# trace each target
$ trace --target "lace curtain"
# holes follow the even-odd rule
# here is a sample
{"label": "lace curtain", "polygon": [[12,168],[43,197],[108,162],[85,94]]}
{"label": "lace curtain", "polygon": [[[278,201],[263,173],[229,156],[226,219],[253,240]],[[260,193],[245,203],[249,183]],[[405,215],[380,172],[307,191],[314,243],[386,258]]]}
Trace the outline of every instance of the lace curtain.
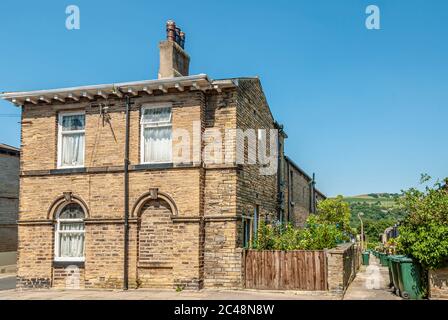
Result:
{"label": "lace curtain", "polygon": [[58,226],[59,248],[58,257],[65,258],[84,257],[84,221],[83,223],[84,214],[82,208],[77,204],[68,204],[61,212],[58,218]]}
{"label": "lace curtain", "polygon": [[61,166],[83,166],[84,162],[85,126],[85,115],[80,114],[78,115],[62,115],[61,152]]}

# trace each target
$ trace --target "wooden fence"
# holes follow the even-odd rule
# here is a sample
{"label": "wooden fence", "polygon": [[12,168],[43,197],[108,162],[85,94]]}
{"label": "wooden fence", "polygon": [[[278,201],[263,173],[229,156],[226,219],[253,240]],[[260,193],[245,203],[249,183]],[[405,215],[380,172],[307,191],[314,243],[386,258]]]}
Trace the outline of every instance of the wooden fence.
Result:
{"label": "wooden fence", "polygon": [[246,288],[255,289],[288,290],[327,290],[327,268],[326,255],[325,251],[271,251],[265,250],[261,251],[251,250],[246,250],[244,256],[244,283]]}

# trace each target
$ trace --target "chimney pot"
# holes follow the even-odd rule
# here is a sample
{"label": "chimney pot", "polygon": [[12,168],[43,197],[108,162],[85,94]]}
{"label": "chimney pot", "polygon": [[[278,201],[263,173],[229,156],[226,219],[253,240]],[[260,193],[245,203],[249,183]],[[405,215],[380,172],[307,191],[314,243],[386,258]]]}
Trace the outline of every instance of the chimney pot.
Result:
{"label": "chimney pot", "polygon": [[180,34],[180,43],[179,43],[182,48],[183,49],[184,49],[185,41],[185,33],[181,31]]}
{"label": "chimney pot", "polygon": [[181,29],[178,27],[176,27],[175,30],[175,42],[180,45],[180,37]]}
{"label": "chimney pot", "polygon": [[171,41],[175,41],[176,35],[176,25],[174,21],[170,20],[168,20],[166,24],[167,40]]}

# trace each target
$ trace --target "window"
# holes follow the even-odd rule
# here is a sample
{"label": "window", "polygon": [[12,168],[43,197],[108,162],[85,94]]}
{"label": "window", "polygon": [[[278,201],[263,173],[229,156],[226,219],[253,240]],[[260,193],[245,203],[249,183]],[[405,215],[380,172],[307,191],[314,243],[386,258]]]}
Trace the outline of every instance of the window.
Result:
{"label": "window", "polygon": [[84,261],[84,235],[85,231],[84,220],[84,212],[80,205],[72,202],[63,208],[58,215],[55,228],[55,261]]}
{"label": "window", "polygon": [[253,222],[253,237],[254,241],[257,241],[258,236],[258,232],[259,222],[258,223],[259,217],[259,205],[255,205],[254,209]]}
{"label": "window", "polygon": [[141,163],[170,163],[172,160],[172,119],[171,107],[163,106],[158,106],[156,107],[143,107],[141,119]]}
{"label": "window", "polygon": [[59,116],[59,125],[58,148],[58,167],[62,168],[67,167],[80,167],[84,166],[85,131],[85,113],[75,113],[61,113]]}
{"label": "window", "polygon": [[243,248],[250,248],[251,242],[251,219],[248,217],[243,217],[242,224],[243,222]]}
{"label": "window", "polygon": [[[254,211],[252,216],[248,216],[243,213],[242,216],[242,242],[243,248],[252,248],[254,243],[256,243],[258,235],[259,223],[260,218],[259,213],[259,205],[254,205]],[[265,216],[265,224],[268,224],[269,222]]]}
{"label": "window", "polygon": [[290,202],[293,203],[294,203],[294,175],[293,171],[290,171],[290,191],[291,193],[290,198]]}

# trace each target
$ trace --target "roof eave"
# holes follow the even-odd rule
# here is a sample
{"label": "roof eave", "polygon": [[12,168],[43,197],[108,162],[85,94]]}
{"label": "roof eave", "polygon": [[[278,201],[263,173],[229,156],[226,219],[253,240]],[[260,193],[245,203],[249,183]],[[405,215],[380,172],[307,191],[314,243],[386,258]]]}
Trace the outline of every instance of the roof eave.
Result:
{"label": "roof eave", "polygon": [[106,98],[113,96],[121,97],[124,95],[129,94],[136,97],[141,91],[151,95],[156,90],[160,90],[167,94],[169,88],[175,88],[179,91],[184,91],[184,87],[188,87],[192,90],[215,90],[220,91],[225,88],[235,86],[232,81],[211,81],[206,74],[199,74],[190,76],[160,79],[108,84],[84,86],[45,90],[21,92],[11,92],[0,94],[0,98],[11,102],[17,106],[20,106],[28,102],[33,104],[44,103],[50,104],[56,101],[59,103],[65,103],[67,99],[78,101],[83,97],[93,100],[95,96]]}

